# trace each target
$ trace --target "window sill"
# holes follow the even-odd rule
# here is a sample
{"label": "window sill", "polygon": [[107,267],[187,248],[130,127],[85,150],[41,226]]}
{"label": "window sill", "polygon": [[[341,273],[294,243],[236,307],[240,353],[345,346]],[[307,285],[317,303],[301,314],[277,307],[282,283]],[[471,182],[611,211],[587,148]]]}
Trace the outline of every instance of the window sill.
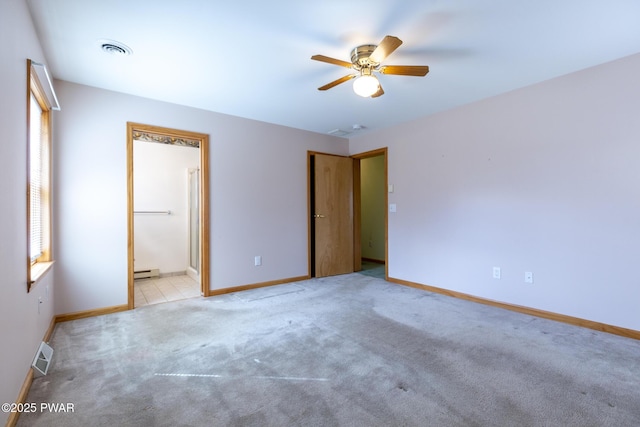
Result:
{"label": "window sill", "polygon": [[32,265],[30,270],[31,280],[29,284],[29,291],[36,285],[38,281],[44,277],[47,272],[51,269],[55,261],[50,261],[48,262],[37,262],[36,264]]}

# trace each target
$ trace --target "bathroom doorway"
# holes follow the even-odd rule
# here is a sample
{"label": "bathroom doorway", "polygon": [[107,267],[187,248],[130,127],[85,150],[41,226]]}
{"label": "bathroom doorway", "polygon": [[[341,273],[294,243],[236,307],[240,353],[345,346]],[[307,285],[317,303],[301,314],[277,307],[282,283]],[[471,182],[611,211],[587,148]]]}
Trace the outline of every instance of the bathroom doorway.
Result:
{"label": "bathroom doorway", "polygon": [[208,135],[133,123],[127,123],[128,245],[128,308],[209,294],[209,187],[208,170],[209,158]]}

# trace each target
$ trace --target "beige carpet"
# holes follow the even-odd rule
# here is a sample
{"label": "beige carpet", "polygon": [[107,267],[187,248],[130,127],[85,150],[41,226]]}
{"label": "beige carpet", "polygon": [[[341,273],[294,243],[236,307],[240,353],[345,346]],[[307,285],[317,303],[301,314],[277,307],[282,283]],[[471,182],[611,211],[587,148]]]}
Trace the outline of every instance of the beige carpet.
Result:
{"label": "beige carpet", "polygon": [[74,403],[74,413],[39,412],[21,415],[18,426],[467,426],[640,426],[640,342],[388,283],[381,279],[357,274],[312,280],[208,298],[198,298],[144,307],[121,313],[58,324],[51,341],[55,353],[49,374],[34,381],[27,401]]}

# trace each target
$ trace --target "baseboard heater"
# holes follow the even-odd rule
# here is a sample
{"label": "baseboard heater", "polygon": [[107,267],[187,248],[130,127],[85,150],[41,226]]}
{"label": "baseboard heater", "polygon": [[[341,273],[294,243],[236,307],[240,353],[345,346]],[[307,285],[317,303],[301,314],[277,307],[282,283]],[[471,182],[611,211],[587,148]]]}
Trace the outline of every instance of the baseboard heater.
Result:
{"label": "baseboard heater", "polygon": [[146,278],[159,277],[159,268],[155,268],[153,269],[134,271],[134,279],[141,279]]}

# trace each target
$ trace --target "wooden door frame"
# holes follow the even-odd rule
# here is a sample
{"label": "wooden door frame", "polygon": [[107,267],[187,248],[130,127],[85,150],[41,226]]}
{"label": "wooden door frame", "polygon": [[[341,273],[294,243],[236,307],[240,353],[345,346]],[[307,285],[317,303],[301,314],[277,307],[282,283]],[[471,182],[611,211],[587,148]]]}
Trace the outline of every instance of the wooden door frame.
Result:
{"label": "wooden door frame", "polygon": [[389,278],[388,269],[389,262],[388,253],[388,147],[383,148],[377,149],[349,156],[345,156],[329,153],[311,151],[307,151],[307,209],[308,213],[307,217],[308,221],[308,277],[312,277],[312,226],[311,197],[312,193],[311,188],[311,157],[315,155],[330,155],[350,158],[354,160],[353,167],[353,216],[354,264],[354,271],[361,271],[361,256],[362,252],[361,245],[361,183],[360,174],[361,170],[360,166],[361,160],[382,155],[384,155],[385,211],[384,219],[385,229],[385,281]]}
{"label": "wooden door frame", "polygon": [[209,186],[209,136],[205,134],[137,123],[127,122],[127,221],[128,289],[128,308],[133,309],[135,305],[134,300],[134,224],[133,215],[134,209],[133,172],[133,155],[134,133],[148,134],[160,137],[168,137],[174,140],[182,140],[197,141],[199,145],[200,161],[200,204],[199,209],[200,231],[200,274],[201,294],[206,297],[210,296],[210,206],[209,197],[210,193]]}

